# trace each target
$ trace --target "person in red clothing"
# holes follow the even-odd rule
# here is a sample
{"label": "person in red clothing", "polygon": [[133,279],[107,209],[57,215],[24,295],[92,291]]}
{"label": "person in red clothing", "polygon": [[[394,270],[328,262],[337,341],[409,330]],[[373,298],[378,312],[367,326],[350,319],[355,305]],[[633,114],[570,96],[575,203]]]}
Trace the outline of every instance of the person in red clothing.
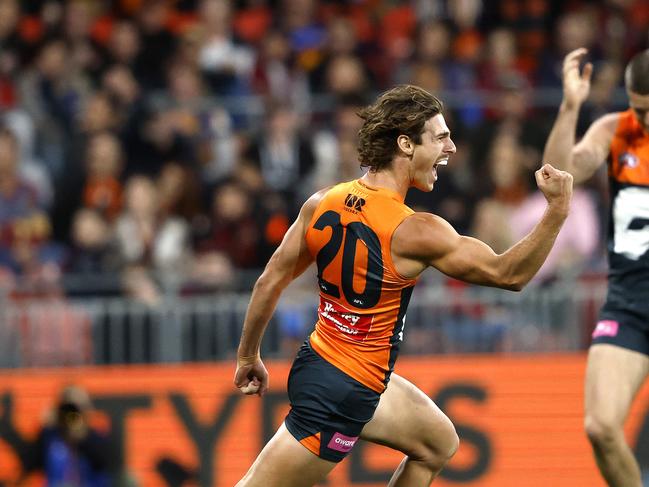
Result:
{"label": "person in red clothing", "polygon": [[537,184],[549,202],[545,214],[534,229],[500,256],[479,240],[459,235],[446,221],[433,214],[415,212],[403,203],[409,187],[431,192],[437,180],[439,165],[446,165],[456,149],[442,113],[442,103],[424,89],[404,84],[382,94],[376,102],[360,112],[364,122],[359,134],[359,159],[369,170],[359,179],[323,189],[309,198],[255,285],[246,316],[239,349],[234,383],[243,393],[263,395],[268,386],[268,374],[259,354],[262,335],[283,289],[315,260],[321,299],[315,329],[299,351],[289,376],[288,390],[291,409],[280,428],[237,486],[312,486],[326,476],[332,468],[348,454],[360,438],[396,449],[406,455],[388,485],[413,487],[429,485],[458,448],[458,437],[450,420],[429,397],[405,379],[392,372],[403,339],[407,304],[418,277],[429,265],[450,276],[470,283],[520,290],[534,275],[548,254],[568,212],[572,189],[572,176],[546,165],[536,173]]}

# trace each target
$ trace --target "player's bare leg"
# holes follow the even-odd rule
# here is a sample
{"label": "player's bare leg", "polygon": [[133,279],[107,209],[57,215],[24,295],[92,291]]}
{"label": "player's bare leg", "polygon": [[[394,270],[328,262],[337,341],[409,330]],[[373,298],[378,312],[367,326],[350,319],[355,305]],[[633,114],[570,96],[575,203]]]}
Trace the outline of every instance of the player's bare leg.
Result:
{"label": "player's bare leg", "polygon": [[599,469],[610,487],[642,487],[640,468],[624,437],[623,426],[632,402],[649,371],[649,357],[637,352],[607,344],[597,344],[590,347],[586,376],[585,395],[585,428],[593,449]]}
{"label": "player's bare leg", "polygon": [[321,459],[303,446],[293,437],[282,423],[275,435],[266,445],[246,474],[236,485],[236,487],[311,487],[323,479],[338,464]]}
{"label": "player's bare leg", "polygon": [[396,374],[392,374],[388,387],[381,397],[379,404],[373,418],[364,428],[360,438],[399,450],[407,455],[397,469],[388,485],[392,487],[418,487],[429,486],[434,479],[458,448],[459,442],[455,429],[451,422],[429,397],[411,383]]}

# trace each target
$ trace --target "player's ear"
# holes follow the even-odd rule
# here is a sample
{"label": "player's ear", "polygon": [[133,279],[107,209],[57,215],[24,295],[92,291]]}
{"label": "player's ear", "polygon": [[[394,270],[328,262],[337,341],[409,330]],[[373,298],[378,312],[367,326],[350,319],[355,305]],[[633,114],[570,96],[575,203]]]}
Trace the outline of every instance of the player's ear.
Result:
{"label": "player's ear", "polygon": [[397,140],[397,144],[399,148],[402,152],[408,156],[412,156],[414,152],[414,144],[410,137],[402,134],[398,136]]}

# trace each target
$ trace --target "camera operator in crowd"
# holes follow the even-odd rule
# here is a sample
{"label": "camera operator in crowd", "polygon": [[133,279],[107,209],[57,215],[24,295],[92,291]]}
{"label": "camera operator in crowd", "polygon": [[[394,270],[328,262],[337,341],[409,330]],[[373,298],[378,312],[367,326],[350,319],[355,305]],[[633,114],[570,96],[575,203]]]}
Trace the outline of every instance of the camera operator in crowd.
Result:
{"label": "camera operator in crowd", "polygon": [[67,386],[61,393],[57,405],[23,459],[24,470],[22,478],[17,484],[21,486],[31,473],[39,471],[44,474],[46,487],[108,487],[111,483],[110,473],[112,450],[108,437],[90,426],[88,419],[92,407],[87,391],[75,386]]}

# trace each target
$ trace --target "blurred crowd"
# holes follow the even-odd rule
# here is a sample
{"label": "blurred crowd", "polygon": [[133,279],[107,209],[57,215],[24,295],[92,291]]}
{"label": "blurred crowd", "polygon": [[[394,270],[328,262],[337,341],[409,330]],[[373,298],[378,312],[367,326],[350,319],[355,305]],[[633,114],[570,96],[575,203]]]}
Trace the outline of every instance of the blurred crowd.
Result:
{"label": "blurred crowd", "polygon": [[[562,56],[576,47],[587,46],[596,68],[591,98],[581,125],[613,108],[624,65],[633,53],[648,46],[649,4],[641,0],[577,1],[523,0],[239,0],[0,0],[0,285],[30,295],[63,295],[65,276],[76,276],[76,292],[96,294],[100,288],[155,304],[167,290],[188,294],[243,287],[240,276],[263,267],[307,196],[319,188],[361,175],[356,155],[357,111],[380,91],[399,83],[415,83],[446,100],[445,115],[459,149],[432,194],[412,193],[408,201],[413,207],[441,214],[461,232],[476,235],[501,252],[528,230],[545,204],[534,188],[533,177],[560,98]],[[600,258],[603,192],[602,177],[576,192],[573,215],[540,279],[586,267]]]}

